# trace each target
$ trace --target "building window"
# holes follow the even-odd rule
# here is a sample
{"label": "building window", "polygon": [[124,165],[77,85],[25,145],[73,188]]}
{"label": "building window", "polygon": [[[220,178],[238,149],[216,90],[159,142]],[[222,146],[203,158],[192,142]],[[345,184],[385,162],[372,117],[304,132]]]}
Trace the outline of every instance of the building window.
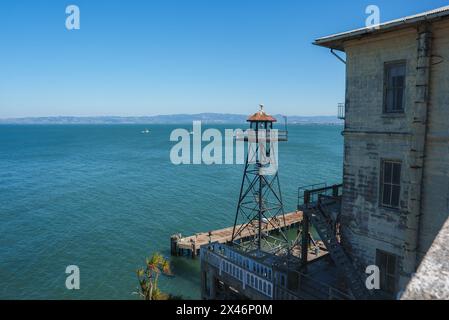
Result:
{"label": "building window", "polygon": [[381,204],[384,206],[394,208],[399,208],[400,192],[401,163],[402,162],[396,161],[382,161],[381,180]]}
{"label": "building window", "polygon": [[387,293],[394,294],[396,293],[396,286],[397,264],[397,260],[395,255],[380,250],[376,250],[376,263],[380,270],[380,282],[381,290]]}
{"label": "building window", "polygon": [[405,80],[406,66],[405,62],[400,62],[398,63],[388,63],[385,65],[384,96],[384,113],[400,113],[404,112],[405,86]]}

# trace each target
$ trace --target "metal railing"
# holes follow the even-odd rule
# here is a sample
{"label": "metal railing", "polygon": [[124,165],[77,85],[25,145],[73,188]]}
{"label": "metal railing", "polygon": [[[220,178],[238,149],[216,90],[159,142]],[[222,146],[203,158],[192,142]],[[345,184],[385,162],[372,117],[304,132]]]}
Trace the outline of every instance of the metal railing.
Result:
{"label": "metal railing", "polygon": [[345,118],[345,104],[343,103],[339,103],[338,106],[338,118],[342,120],[346,119]]}
{"label": "metal railing", "polygon": [[[220,274],[225,273],[236,281],[240,282],[243,288],[249,287],[258,292],[272,299],[274,286],[273,281],[273,270],[269,267],[259,263],[248,257],[246,257],[227,247],[217,243],[213,243],[201,247],[200,251],[202,260],[212,265],[218,269]],[[252,269],[253,264],[259,264],[258,270],[263,267],[266,271],[264,275]]]}
{"label": "metal railing", "polygon": [[309,190],[322,189],[327,188],[327,183],[323,182],[324,183],[310,184],[312,185],[300,186],[298,189],[297,206],[298,210],[304,203],[304,199],[306,191]]}
{"label": "metal railing", "polygon": [[297,207],[299,211],[305,206],[311,204],[317,203],[320,198],[325,196],[330,197],[338,197],[342,195],[342,184],[337,184],[329,186],[325,183],[313,184],[315,185],[303,186],[298,188],[298,198]]}
{"label": "metal railing", "polygon": [[[328,299],[343,300],[349,300],[354,298],[351,295],[336,288],[329,284],[313,278],[309,275],[297,270],[289,270],[290,273],[297,273],[299,281],[299,286],[296,291],[288,289],[287,285],[281,286],[275,279],[275,271],[272,270],[268,279],[253,271],[246,263],[240,263],[228,256],[229,251],[235,251],[226,246],[217,243],[213,243],[201,247],[201,256],[203,261],[207,262],[228,275],[241,282],[242,285],[250,287],[263,294],[271,298],[284,299],[303,299],[303,295],[310,295],[312,291],[316,291],[316,295],[324,297]],[[261,288],[256,288],[246,281],[246,273],[269,285],[269,290],[264,292]],[[223,267],[224,262],[233,265],[240,272],[234,273],[226,271]],[[303,291],[302,286],[308,286],[309,290]],[[249,256],[244,258],[252,260]],[[243,271],[241,275],[240,270]]]}

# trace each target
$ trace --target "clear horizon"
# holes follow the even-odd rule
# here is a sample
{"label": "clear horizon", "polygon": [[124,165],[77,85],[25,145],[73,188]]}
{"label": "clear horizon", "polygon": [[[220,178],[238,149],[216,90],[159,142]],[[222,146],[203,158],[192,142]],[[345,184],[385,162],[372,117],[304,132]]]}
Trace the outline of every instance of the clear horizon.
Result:
{"label": "clear horizon", "polygon": [[[62,118],[66,117],[81,118],[94,118],[113,117],[126,118],[130,117],[133,118],[154,117],[175,116],[184,115],[189,116],[193,116],[205,114],[223,115],[236,116],[247,116],[246,114],[240,113],[229,113],[207,112],[202,112],[200,113],[180,113],[166,114],[144,115],[80,115],[82,116],[74,115],[52,115],[34,116],[12,117],[0,117],[0,120],[18,119],[25,118],[57,118],[61,117]],[[286,114],[282,114],[283,116],[290,117],[333,117],[337,118],[337,114],[310,115],[290,114],[291,115]],[[274,113],[280,115],[282,113]]]}
{"label": "clear horizon", "polygon": [[[258,1],[169,1],[96,1],[76,0],[71,3],[60,0],[44,1],[11,0],[2,2],[0,14],[0,36],[4,50],[0,51],[0,118],[46,117],[151,116],[159,115],[213,113],[250,114],[256,111],[259,103],[265,104],[267,112],[274,114],[313,116],[332,116],[336,114],[337,104],[345,100],[345,66],[326,49],[312,45],[314,38],[363,27],[367,16],[364,9],[372,3],[380,7],[381,22],[447,5],[447,1],[383,0],[374,2],[359,0],[340,2],[325,0],[306,3],[290,0],[280,2]],[[65,11],[68,4],[76,4],[80,9],[80,30],[67,30],[65,26],[67,15]]]}

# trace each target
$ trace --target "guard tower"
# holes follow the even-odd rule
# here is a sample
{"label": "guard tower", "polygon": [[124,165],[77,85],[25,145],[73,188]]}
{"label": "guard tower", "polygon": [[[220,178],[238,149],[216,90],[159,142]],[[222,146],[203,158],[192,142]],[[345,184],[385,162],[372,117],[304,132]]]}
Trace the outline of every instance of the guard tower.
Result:
{"label": "guard tower", "polygon": [[288,250],[288,240],[283,230],[286,226],[281,192],[278,174],[278,141],[287,141],[287,131],[280,131],[272,127],[277,120],[265,112],[262,104],[260,110],[248,118],[250,129],[243,134],[236,136],[237,141],[247,141],[247,152],[244,171],[232,235],[232,244],[237,245],[245,251],[262,251],[275,253],[281,250]]}

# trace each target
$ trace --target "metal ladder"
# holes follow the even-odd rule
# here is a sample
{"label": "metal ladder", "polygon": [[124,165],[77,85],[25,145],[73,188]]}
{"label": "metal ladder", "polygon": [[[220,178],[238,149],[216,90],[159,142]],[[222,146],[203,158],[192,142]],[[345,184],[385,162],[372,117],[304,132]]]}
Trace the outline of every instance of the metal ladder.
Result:
{"label": "metal ladder", "polygon": [[332,259],[347,282],[353,295],[357,299],[369,299],[369,294],[361,278],[357,275],[358,273],[354,266],[337,239],[335,229],[333,226],[332,220],[327,212],[327,208],[332,208],[333,205],[338,203],[334,200],[327,199],[324,201],[318,201],[316,205],[310,206],[303,212],[308,215],[310,221],[315,227],[321,239],[327,248]]}

